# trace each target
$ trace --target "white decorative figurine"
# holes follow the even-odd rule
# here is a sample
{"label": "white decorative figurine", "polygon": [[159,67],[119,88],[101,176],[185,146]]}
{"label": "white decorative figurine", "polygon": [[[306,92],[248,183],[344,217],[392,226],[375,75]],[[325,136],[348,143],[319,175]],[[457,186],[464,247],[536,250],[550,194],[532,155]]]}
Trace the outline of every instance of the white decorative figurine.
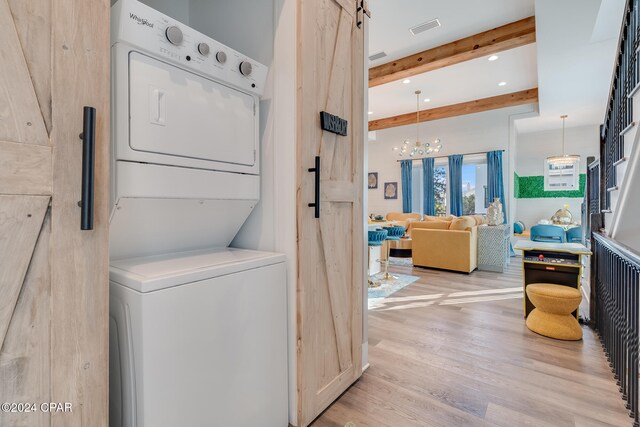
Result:
{"label": "white decorative figurine", "polygon": [[503,207],[501,202],[499,198],[495,198],[493,203],[490,204],[487,210],[487,217],[488,225],[493,226],[499,225],[504,222]]}

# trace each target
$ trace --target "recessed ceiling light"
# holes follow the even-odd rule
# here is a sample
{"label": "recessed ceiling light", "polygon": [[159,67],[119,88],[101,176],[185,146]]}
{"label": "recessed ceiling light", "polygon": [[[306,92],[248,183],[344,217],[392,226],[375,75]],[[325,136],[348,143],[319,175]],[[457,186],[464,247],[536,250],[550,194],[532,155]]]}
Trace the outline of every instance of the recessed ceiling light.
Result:
{"label": "recessed ceiling light", "polygon": [[368,115],[372,115],[373,113],[374,112],[370,111],[369,110]]}
{"label": "recessed ceiling light", "polygon": [[498,86],[505,86],[507,83],[503,81],[499,83],[498,82]]}
{"label": "recessed ceiling light", "polygon": [[430,102],[430,98],[426,98],[425,97],[424,102]]}
{"label": "recessed ceiling light", "polygon": [[498,55],[493,55],[489,56],[488,60],[490,61],[494,61],[498,59],[499,58]]}
{"label": "recessed ceiling light", "polygon": [[404,79],[402,83],[407,84],[409,84],[411,81],[408,79]]}

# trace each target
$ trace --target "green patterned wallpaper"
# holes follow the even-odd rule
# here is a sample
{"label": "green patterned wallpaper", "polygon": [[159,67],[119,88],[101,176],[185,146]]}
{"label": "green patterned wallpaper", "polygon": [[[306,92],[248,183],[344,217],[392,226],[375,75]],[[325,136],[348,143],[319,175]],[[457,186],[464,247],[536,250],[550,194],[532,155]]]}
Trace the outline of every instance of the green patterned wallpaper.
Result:
{"label": "green patterned wallpaper", "polygon": [[534,198],[580,198],[584,197],[586,181],[586,174],[580,174],[579,179],[579,190],[561,191],[544,191],[544,176],[523,176],[521,177],[514,173],[514,190],[515,198],[527,199]]}

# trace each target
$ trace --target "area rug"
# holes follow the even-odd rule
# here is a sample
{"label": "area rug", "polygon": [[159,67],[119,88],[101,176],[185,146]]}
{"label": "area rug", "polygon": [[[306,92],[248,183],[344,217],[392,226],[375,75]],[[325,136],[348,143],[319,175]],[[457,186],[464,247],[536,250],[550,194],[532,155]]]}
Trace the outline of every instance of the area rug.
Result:
{"label": "area rug", "polygon": [[377,305],[376,303],[419,279],[419,277],[395,273],[393,274],[398,278],[387,281],[383,281],[383,277],[384,273],[379,273],[370,278],[376,283],[380,283],[380,286],[374,288],[368,287],[368,308]]}
{"label": "area rug", "polygon": [[389,265],[407,267],[412,267],[413,265],[412,258],[402,258],[390,257],[389,260]]}

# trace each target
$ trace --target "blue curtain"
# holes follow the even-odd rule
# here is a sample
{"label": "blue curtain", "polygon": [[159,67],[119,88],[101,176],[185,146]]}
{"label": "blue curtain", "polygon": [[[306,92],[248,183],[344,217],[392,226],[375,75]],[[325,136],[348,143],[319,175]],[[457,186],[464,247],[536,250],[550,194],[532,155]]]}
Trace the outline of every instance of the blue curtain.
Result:
{"label": "blue curtain", "polygon": [[463,212],[462,176],[462,171],[463,155],[451,155],[448,157],[449,163],[449,181],[450,203],[451,208],[450,211],[452,215],[458,216],[462,216]]}
{"label": "blue curtain", "polygon": [[487,190],[489,202],[492,203],[495,198],[499,198],[503,206],[504,221],[506,224],[506,214],[507,208],[505,203],[504,192],[503,172],[502,155],[502,150],[492,151],[487,153]]}
{"label": "blue curtain", "polygon": [[402,196],[403,212],[408,213],[412,212],[412,160],[403,160],[400,162],[401,168],[402,190]]}
{"label": "blue curtain", "polygon": [[434,170],[434,158],[422,158],[423,178],[423,211],[424,215],[435,216],[435,193]]}

